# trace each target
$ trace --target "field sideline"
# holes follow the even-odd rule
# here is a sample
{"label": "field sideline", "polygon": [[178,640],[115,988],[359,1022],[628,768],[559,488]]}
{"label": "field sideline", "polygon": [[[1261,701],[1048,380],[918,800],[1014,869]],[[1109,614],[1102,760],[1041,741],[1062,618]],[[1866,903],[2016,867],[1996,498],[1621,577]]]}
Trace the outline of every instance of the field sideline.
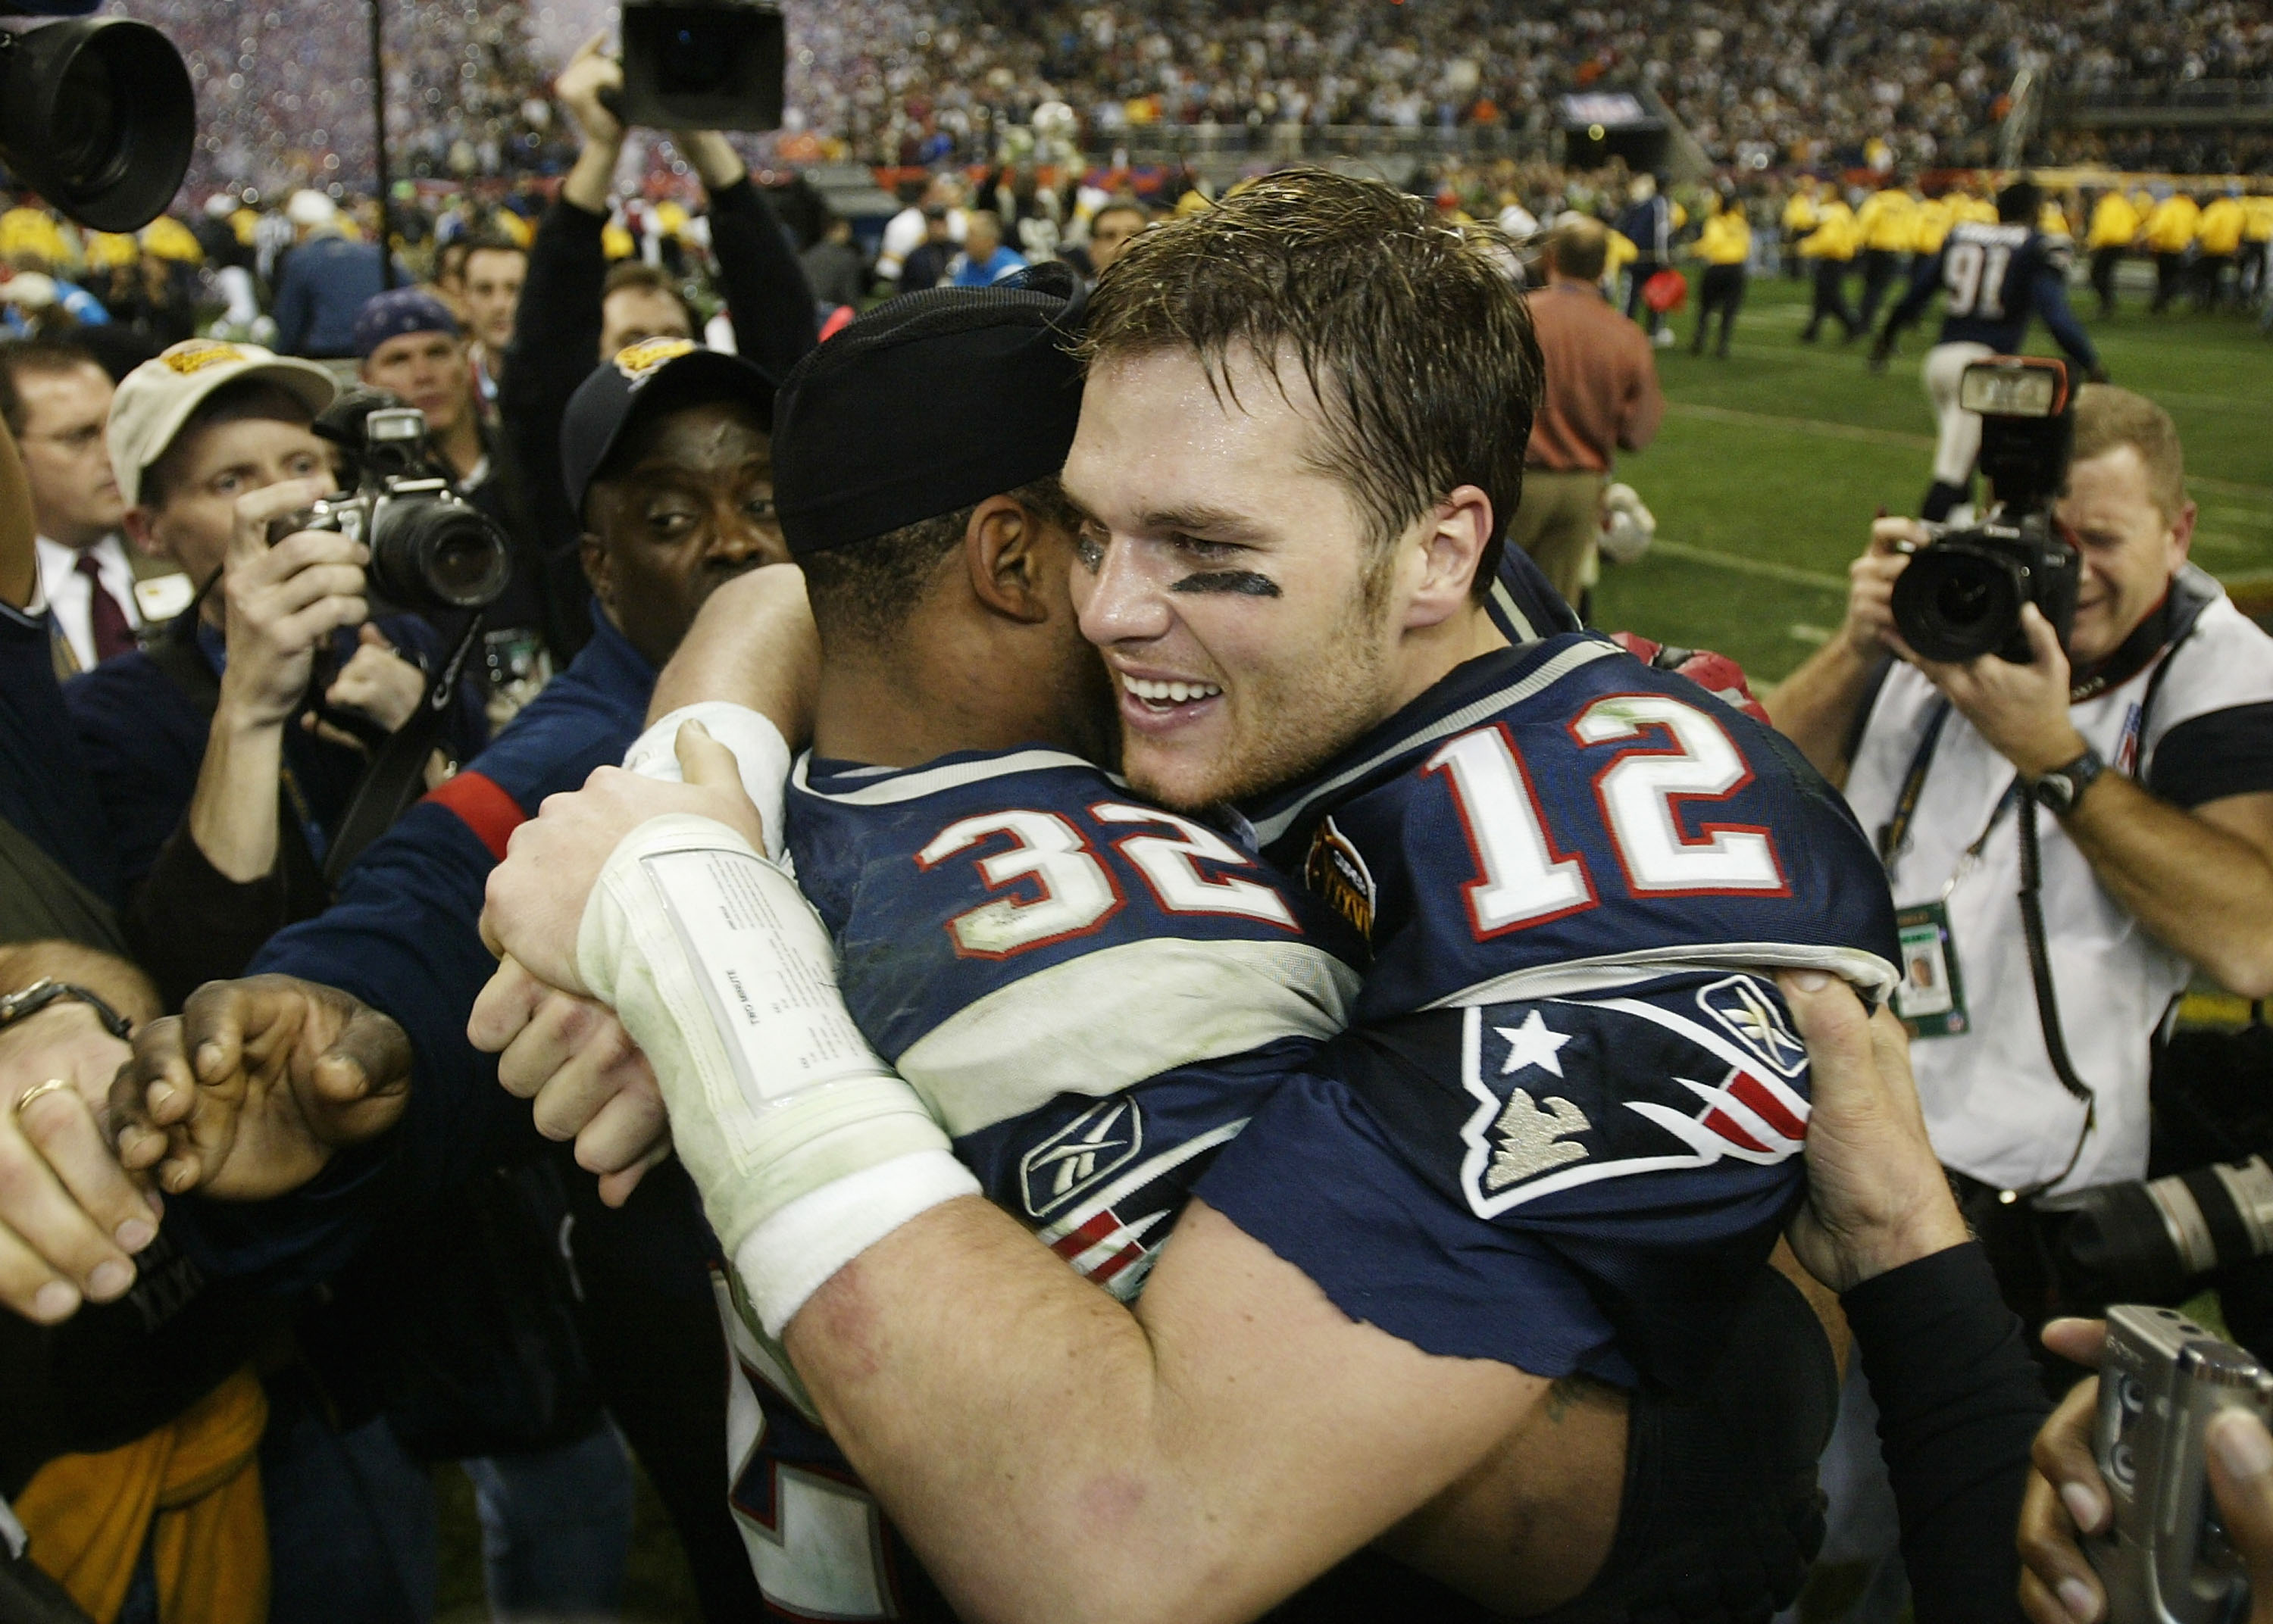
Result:
{"label": "field sideline", "polygon": [[[1681,344],[1657,355],[1669,413],[1654,445],[1618,467],[1659,519],[1658,543],[1638,565],[1605,565],[1594,604],[1595,624],[1688,646],[1713,647],[1738,658],[1759,685],[1780,680],[1840,621],[1848,563],[1863,544],[1873,513],[1914,512],[1929,480],[1933,421],[1917,374],[1939,316],[1911,331],[1883,377],[1866,370],[1867,338],[1843,348],[1830,334],[1812,347],[1796,341],[1807,309],[1804,286],[1780,278],[1752,281],[1729,361],[1688,355],[1693,312],[1675,317]],[[2273,460],[2266,453],[2273,412],[2273,342],[2239,315],[2146,314],[2143,296],[2133,292],[2111,322],[2087,313],[2097,303],[2086,289],[2077,303],[2115,381],[2159,400],[2177,420],[2187,454],[2189,490],[2201,509],[2193,557],[2229,584],[2273,587]],[[2040,322],[2029,333],[2032,353],[2059,353]]]}

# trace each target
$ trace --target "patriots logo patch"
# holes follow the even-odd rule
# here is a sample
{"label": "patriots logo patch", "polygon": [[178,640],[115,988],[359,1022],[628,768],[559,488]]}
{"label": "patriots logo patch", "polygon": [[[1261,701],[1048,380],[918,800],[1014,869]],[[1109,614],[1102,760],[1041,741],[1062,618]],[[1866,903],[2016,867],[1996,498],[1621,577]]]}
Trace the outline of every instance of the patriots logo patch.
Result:
{"label": "patriots logo patch", "polygon": [[1460,1187],[1472,1211],[1487,1219],[1542,1197],[1617,1178],[1704,1168],[1726,1160],[1767,1167],[1802,1150],[1810,1105],[1791,1082],[1805,1071],[1805,1057],[1772,993],[1752,977],[1732,977],[1696,992],[1694,999],[1642,996],[1540,1000],[1464,1010],[1462,1076],[1474,1106],[1461,1127]]}

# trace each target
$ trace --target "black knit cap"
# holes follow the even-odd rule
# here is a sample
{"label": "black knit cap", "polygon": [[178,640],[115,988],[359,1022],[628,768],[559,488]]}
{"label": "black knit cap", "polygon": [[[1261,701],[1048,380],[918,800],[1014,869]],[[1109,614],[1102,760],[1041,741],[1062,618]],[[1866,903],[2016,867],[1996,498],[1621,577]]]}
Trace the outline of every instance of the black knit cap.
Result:
{"label": "black knit cap", "polygon": [[1084,299],[1062,267],[1051,266],[984,289],[938,288],[896,297],[850,324],[797,363],[776,396],[773,446],[776,507],[791,552],[799,557],[866,540],[971,505],[1059,471],[1071,445],[1081,400],[1081,369],[1071,353]]}

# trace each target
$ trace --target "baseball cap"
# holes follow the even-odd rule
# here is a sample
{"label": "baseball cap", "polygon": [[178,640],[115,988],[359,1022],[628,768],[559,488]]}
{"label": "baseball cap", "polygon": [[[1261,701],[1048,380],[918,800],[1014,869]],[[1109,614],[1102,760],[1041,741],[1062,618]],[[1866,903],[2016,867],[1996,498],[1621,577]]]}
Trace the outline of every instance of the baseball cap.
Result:
{"label": "baseball cap", "polygon": [[217,388],[248,378],[272,381],[290,391],[308,406],[312,415],[330,406],[339,392],[331,374],[315,363],[276,355],[262,347],[210,340],[191,340],[175,344],[136,368],[121,381],[112,402],[107,439],[112,466],[124,498],[131,505],[139,502],[142,474],[163,454],[191,415]]}
{"label": "baseball cap", "polygon": [[624,438],[641,423],[673,410],[725,399],[752,405],[769,432],[774,421],[775,380],[748,360],[678,338],[656,338],[629,346],[594,370],[570,398],[561,423],[560,449],[564,483],[573,510],[581,517],[589,485]]}
{"label": "baseball cap", "polygon": [[1084,302],[1078,289],[1028,273],[983,289],[936,288],[899,296],[860,317],[799,361],[781,389],[773,443],[776,507],[791,551],[800,556],[859,543],[959,509],[1058,472],[1070,447],[1081,405],[1082,370],[1070,350]]}
{"label": "baseball cap", "polygon": [[304,188],[294,193],[289,200],[286,208],[287,219],[294,225],[304,228],[316,228],[331,222],[337,217],[337,206],[324,193]]}
{"label": "baseball cap", "polygon": [[439,332],[455,337],[461,333],[458,322],[444,304],[420,288],[396,288],[371,296],[359,310],[353,326],[353,342],[357,356],[367,360],[380,345],[394,338],[416,333]]}

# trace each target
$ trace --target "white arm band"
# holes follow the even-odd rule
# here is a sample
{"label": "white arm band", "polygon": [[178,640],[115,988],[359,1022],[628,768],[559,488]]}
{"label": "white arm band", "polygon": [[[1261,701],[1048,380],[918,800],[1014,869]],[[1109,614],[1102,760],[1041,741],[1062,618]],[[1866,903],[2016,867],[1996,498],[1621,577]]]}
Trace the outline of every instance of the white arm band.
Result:
{"label": "white arm band", "polygon": [[642,824],[611,855],[582,917],[577,969],[595,996],[611,1006],[654,1066],[671,1121],[674,1149],[701,1191],[706,1211],[769,1333],[776,1335],[811,1292],[867,1246],[931,1206],[980,1189],[919,1097],[866,1043],[836,992],[833,944],[792,880],[724,824],[687,814],[670,814]]}
{"label": "white arm band", "polygon": [[684,782],[676,752],[676,738],[681,724],[694,721],[735,755],[745,790],[760,812],[769,857],[778,862],[784,854],[784,787],[791,767],[791,754],[781,733],[769,717],[750,707],[722,700],[705,700],[675,709],[649,727],[627,751],[622,764],[627,771],[660,782]]}

